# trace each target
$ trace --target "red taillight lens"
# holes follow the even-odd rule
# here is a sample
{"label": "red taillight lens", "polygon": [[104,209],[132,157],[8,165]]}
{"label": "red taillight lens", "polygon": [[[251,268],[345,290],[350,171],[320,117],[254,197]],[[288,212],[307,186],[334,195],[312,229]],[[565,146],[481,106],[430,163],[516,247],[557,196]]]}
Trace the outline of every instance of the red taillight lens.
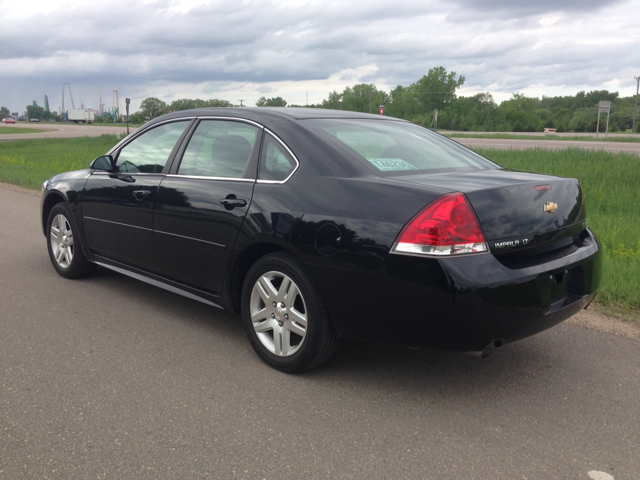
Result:
{"label": "red taillight lens", "polygon": [[400,234],[391,252],[433,255],[448,255],[487,252],[488,248],[477,218],[464,194],[460,193],[452,193],[441,197],[426,207],[408,223]]}

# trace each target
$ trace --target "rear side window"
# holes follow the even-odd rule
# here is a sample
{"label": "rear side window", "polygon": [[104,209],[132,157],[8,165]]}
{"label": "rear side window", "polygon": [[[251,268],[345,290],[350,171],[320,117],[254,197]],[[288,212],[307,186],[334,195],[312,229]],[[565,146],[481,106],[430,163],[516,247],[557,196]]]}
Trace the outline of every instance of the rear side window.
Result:
{"label": "rear side window", "polygon": [[188,125],[190,121],[179,121],[161,125],[150,130],[140,135],[125,146],[119,153],[116,165],[119,172],[126,173],[161,173],[171,153],[177,142]]}
{"label": "rear side window", "polygon": [[446,138],[425,129],[409,123],[388,121],[353,119],[311,119],[304,122],[327,140],[345,149],[370,170],[381,176],[405,175],[415,173],[424,173],[463,169],[467,170],[497,168],[496,164]]}
{"label": "rear side window", "polygon": [[243,178],[248,163],[257,140],[260,129],[252,125],[240,122],[215,120],[203,120],[199,124],[189,142],[177,173],[181,175],[229,178]]}
{"label": "rear side window", "polygon": [[271,135],[267,133],[263,144],[260,160],[259,175],[259,180],[279,181],[283,181],[289,177],[296,167],[296,162],[289,153],[286,148]]}

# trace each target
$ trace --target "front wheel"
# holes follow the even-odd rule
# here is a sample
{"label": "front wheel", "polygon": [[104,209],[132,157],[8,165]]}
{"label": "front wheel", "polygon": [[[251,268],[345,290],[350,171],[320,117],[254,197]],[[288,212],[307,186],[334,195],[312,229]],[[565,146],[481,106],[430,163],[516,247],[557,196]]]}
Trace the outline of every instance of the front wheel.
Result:
{"label": "front wheel", "polygon": [[70,209],[63,203],[58,203],[52,209],[48,217],[47,228],[47,243],[49,255],[52,263],[56,271],[62,276],[66,278],[78,278],[89,275],[95,270],[96,266],[87,260],[82,249],[77,230]]}
{"label": "front wheel", "polygon": [[302,264],[294,257],[287,253],[276,253],[261,258],[252,266],[245,279],[242,291],[242,314],[243,322],[252,346],[262,360],[274,368],[286,372],[297,372],[315,367],[327,361],[335,351],[338,341],[315,283]]}

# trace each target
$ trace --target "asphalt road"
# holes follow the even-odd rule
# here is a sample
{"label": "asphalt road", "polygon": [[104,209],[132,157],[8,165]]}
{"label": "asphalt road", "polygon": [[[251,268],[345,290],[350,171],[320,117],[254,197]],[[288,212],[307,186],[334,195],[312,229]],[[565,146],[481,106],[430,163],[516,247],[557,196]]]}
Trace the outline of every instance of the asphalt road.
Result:
{"label": "asphalt road", "polygon": [[[71,124],[27,123],[20,122],[20,123],[8,125],[0,124],[0,128],[9,130],[15,128],[27,128],[37,130],[49,130],[45,132],[33,133],[12,134],[8,133],[4,134],[0,134],[0,141],[23,140],[49,138],[71,138],[88,136],[89,137],[97,137],[106,134],[117,134],[126,135],[127,130],[126,126],[107,126]],[[130,127],[130,131],[136,130]]]}
{"label": "asphalt road", "polygon": [[567,324],[501,349],[484,361],[460,354],[343,342],[337,356],[326,366],[298,376],[283,374],[266,367],[253,353],[235,316],[102,269],[93,278],[75,281],[61,279],[51,267],[39,223],[37,197],[0,189],[0,421],[0,479],[54,478],[59,479],[166,479],[216,478],[279,479],[322,478],[343,479],[600,479],[633,480],[640,478],[640,342]]}
{"label": "asphalt road", "polygon": [[552,150],[560,150],[568,148],[581,148],[591,150],[601,150],[614,153],[622,152],[640,154],[640,143],[635,143],[588,141],[548,140],[536,140],[536,136],[532,136],[531,140],[505,139],[465,138],[451,138],[455,141],[473,149],[478,148],[505,149],[511,149],[520,150],[532,148],[542,148]]}

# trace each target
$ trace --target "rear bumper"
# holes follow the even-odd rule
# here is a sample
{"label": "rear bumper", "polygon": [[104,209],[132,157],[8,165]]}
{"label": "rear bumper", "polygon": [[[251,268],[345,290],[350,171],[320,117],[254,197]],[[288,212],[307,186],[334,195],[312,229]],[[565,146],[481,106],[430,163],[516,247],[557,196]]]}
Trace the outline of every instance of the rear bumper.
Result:
{"label": "rear bumper", "polygon": [[520,269],[511,269],[504,266],[491,254],[472,255],[458,258],[430,259],[401,255],[389,255],[384,262],[384,268],[374,272],[343,271],[319,266],[309,266],[320,284],[328,310],[338,334],[342,338],[462,351],[481,349],[492,342],[507,343],[538,333],[563,321],[587,306],[594,297],[600,283],[602,268],[602,253],[596,237],[589,231],[590,236],[580,249],[564,257],[542,264]]}

